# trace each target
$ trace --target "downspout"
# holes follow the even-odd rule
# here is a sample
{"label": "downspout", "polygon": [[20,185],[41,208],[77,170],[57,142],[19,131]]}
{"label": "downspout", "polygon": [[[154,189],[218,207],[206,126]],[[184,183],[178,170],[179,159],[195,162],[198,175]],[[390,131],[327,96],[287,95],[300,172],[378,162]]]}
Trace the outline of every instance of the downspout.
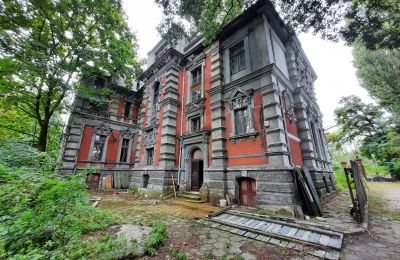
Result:
{"label": "downspout", "polygon": [[182,165],[182,161],[183,145],[182,133],[183,129],[183,118],[184,104],[185,86],[185,70],[183,70],[182,86],[181,101],[181,106],[180,125],[180,135],[179,139],[180,141],[179,143],[180,147],[179,151],[178,170],[178,177],[177,184],[180,185],[180,177],[182,168],[181,163]]}

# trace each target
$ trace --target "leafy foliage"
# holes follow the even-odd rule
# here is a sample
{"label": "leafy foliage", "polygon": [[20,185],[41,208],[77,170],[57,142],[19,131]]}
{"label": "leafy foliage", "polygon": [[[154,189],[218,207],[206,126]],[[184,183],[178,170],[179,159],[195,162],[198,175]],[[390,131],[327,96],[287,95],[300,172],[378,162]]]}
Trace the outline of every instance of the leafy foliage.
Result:
{"label": "leafy foliage", "polygon": [[357,75],[360,80],[362,85],[379,103],[383,107],[392,113],[400,126],[400,49],[386,50],[385,49],[373,51],[367,49],[361,44],[359,43],[355,45],[353,53],[357,70]]}
{"label": "leafy foliage", "polygon": [[[358,39],[369,49],[386,48],[392,49],[400,47],[400,7],[397,1],[349,0],[272,0],[271,2],[280,13],[289,29],[302,32],[311,30],[314,34],[319,34],[326,39],[333,40],[344,39],[349,45]],[[168,40],[181,38],[185,36],[199,34],[204,35],[206,43],[211,42],[221,30],[223,26],[231,21],[249,7],[257,1],[254,0],[154,0],[163,10],[164,18],[158,28],[160,33]],[[188,17],[193,25],[189,28],[185,27],[185,21]]]}
{"label": "leafy foliage", "polygon": [[0,89],[1,97],[11,102],[18,111],[22,112],[36,121],[39,127],[38,148],[42,151],[46,151],[49,125],[52,117],[68,106],[67,97],[70,97],[83,78],[99,74],[116,79],[122,78],[127,86],[131,85],[133,79],[140,71],[140,65],[136,60],[136,38],[130,31],[123,13],[120,0],[70,0],[50,1],[22,0],[16,1],[0,0],[0,74],[2,78],[0,82]]}
{"label": "leafy foliage", "polygon": [[[63,259],[67,258],[74,259],[90,256],[94,254],[101,253],[113,248],[117,251],[118,244],[123,244],[119,240],[112,244],[115,239],[103,237],[96,237],[88,241],[82,241],[81,236],[91,231],[105,228],[119,220],[115,217],[90,206],[86,192],[86,185],[83,178],[79,176],[67,176],[63,178],[54,172],[55,162],[53,158],[28,146],[13,143],[1,142],[0,148],[0,258],[29,259],[42,259],[47,258]],[[93,250],[81,251],[86,248],[91,248]],[[81,246],[81,250],[76,250]]]}
{"label": "leafy foliage", "polygon": [[160,220],[154,220],[152,223],[153,229],[150,234],[148,238],[146,240],[144,244],[145,248],[145,253],[151,255],[155,255],[158,247],[159,246],[167,239],[166,227],[164,223]]}
{"label": "leafy foliage", "polygon": [[400,134],[390,116],[385,114],[379,106],[371,104],[364,104],[360,98],[353,96],[342,98],[340,103],[342,106],[335,110],[336,116],[336,120],[340,128],[336,135],[331,135],[328,139],[340,146],[351,141],[358,140],[360,143],[360,150],[361,154],[371,159],[376,160],[382,165],[386,166],[391,175],[396,178],[400,178],[400,166],[399,162],[400,154]]}

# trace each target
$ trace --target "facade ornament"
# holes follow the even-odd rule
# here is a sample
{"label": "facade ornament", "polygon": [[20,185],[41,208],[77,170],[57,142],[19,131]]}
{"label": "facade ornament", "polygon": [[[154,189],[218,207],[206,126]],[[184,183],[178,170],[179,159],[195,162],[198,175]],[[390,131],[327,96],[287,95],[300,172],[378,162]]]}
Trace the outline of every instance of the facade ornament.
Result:
{"label": "facade ornament", "polygon": [[283,101],[283,105],[285,113],[285,114],[292,123],[292,121],[296,122],[297,120],[295,115],[294,100],[292,95],[286,88],[282,93]]}
{"label": "facade ornament", "polygon": [[156,142],[157,132],[156,128],[153,129],[149,131],[146,131],[144,137],[144,146],[147,148],[155,146]]}
{"label": "facade ornament", "polygon": [[95,127],[95,133],[101,135],[108,135],[108,134],[111,130],[110,126],[104,123],[101,124]]}
{"label": "facade ornament", "polygon": [[128,128],[126,128],[120,131],[121,135],[121,138],[130,139],[132,138],[134,134],[133,135],[133,131],[132,131]]}

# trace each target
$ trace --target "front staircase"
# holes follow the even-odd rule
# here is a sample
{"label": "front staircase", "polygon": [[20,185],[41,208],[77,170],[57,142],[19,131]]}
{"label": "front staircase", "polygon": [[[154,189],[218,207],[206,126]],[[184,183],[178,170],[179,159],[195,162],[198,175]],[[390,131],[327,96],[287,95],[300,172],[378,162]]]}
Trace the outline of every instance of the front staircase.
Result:
{"label": "front staircase", "polygon": [[183,191],[179,193],[178,192],[178,197],[180,197],[184,199],[184,201],[194,203],[205,203],[206,201],[202,199],[198,192],[190,191]]}

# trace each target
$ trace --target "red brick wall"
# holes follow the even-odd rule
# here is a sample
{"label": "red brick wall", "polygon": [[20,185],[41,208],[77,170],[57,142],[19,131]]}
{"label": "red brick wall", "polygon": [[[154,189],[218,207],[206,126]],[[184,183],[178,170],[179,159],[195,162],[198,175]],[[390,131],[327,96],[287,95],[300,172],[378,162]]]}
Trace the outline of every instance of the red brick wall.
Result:
{"label": "red brick wall", "polygon": [[[92,135],[92,127],[88,126],[85,126],[83,130],[82,138],[80,147],[78,155],[78,160],[88,160],[89,153]],[[79,166],[83,166],[86,164],[84,163],[79,163],[78,161],[77,165]]]}
{"label": "red brick wall", "polygon": [[[301,143],[300,142],[289,137],[289,144],[292,163],[296,165],[303,165],[303,159],[301,147]],[[290,122],[286,115],[285,117],[285,121],[288,133],[297,137],[299,137],[297,125],[295,121]]]}
{"label": "red brick wall", "polygon": [[[226,130],[227,142],[226,144],[228,157],[233,156],[250,156],[247,158],[228,158],[227,165],[229,166],[252,165],[259,165],[268,163],[268,162],[265,156],[265,143],[264,136],[258,135],[255,140],[237,141],[234,145],[229,139],[231,131],[230,108],[228,104],[225,104],[225,110]],[[254,117],[256,131],[260,129],[260,106],[262,102],[261,94],[255,92],[254,99]],[[260,155],[263,154],[263,156],[258,157],[254,157],[254,155]]]}

